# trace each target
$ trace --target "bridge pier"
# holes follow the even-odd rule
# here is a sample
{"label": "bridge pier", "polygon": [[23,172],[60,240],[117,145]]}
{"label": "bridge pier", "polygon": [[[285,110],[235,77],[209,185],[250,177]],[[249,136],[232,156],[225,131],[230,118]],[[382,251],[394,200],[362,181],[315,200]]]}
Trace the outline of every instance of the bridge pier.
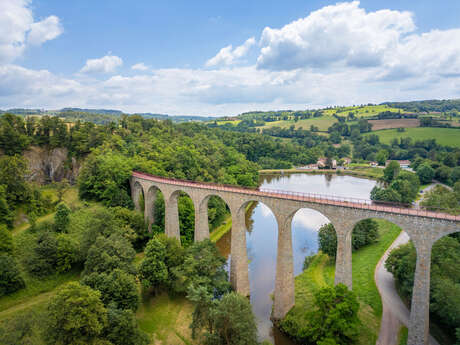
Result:
{"label": "bridge pier", "polygon": [[195,226],[194,241],[196,242],[201,241],[205,239],[209,239],[210,236],[209,231],[208,208],[208,198],[204,198],[206,199],[201,202],[195,204]]}
{"label": "bridge pier", "polygon": [[246,231],[244,213],[245,207],[242,205],[243,212],[241,212],[237,209],[231,209],[232,217],[231,244],[230,278],[231,284],[235,291],[244,296],[249,296],[250,293],[247,250],[246,245]]}
{"label": "bridge pier", "polygon": [[349,226],[342,221],[334,223],[334,227],[336,231],[337,241],[336,265],[335,274],[335,285],[341,283],[345,285],[350,289],[352,289],[352,246],[351,239],[353,226]]}
{"label": "bridge pier", "polygon": [[179,220],[178,208],[177,197],[172,197],[166,198],[165,196],[165,233],[167,237],[173,237],[180,241],[180,237]]}
{"label": "bridge pier", "polygon": [[278,235],[277,258],[276,275],[274,297],[274,307],[272,317],[276,320],[283,319],[295,303],[295,296],[294,275],[293,260],[292,237],[291,224],[292,216],[287,217],[279,217],[281,218],[278,222]]}
{"label": "bridge pier", "polygon": [[140,212],[142,211],[140,205],[140,197],[142,192],[142,188],[140,184],[136,183],[134,183],[131,188],[131,195],[135,208],[136,211]]}
{"label": "bridge pier", "polygon": [[157,191],[153,188],[151,188],[147,193],[145,199],[145,204],[144,217],[145,221],[148,225],[148,230],[151,231],[152,224],[154,223],[154,219],[155,213],[154,206],[156,199],[157,195]]}
{"label": "bridge pier", "polygon": [[429,310],[430,288],[430,276],[431,254],[431,245],[424,244],[416,246],[417,252],[416,270],[415,273],[411,304],[410,319],[408,329],[408,340],[407,345],[429,345]]}

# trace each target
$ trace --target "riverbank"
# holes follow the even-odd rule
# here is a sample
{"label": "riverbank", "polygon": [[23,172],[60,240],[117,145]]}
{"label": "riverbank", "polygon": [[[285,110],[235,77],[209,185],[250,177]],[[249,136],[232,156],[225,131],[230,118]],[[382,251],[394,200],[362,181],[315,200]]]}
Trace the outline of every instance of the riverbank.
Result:
{"label": "riverbank", "polygon": [[[359,337],[357,344],[364,345],[375,344],[379,331],[382,312],[382,303],[374,278],[374,270],[380,259],[387,249],[400,233],[400,229],[395,225],[389,222],[382,220],[376,220],[379,225],[379,241],[363,248],[353,253],[352,258],[353,290],[356,294],[360,303],[359,317],[362,322]],[[295,291],[296,305],[290,311],[285,319],[286,322],[291,322],[299,326],[305,324],[305,311],[310,310],[313,304],[313,292],[325,286],[332,286],[334,282],[335,261],[329,258],[326,254],[320,253],[316,255],[308,268],[295,278]]]}
{"label": "riverbank", "polygon": [[383,177],[383,169],[374,167],[371,167],[367,165],[358,164],[347,169],[299,169],[295,168],[289,169],[267,169],[259,170],[259,174],[263,175],[284,174],[297,174],[301,173],[308,174],[331,174],[352,176],[371,179],[378,179]]}

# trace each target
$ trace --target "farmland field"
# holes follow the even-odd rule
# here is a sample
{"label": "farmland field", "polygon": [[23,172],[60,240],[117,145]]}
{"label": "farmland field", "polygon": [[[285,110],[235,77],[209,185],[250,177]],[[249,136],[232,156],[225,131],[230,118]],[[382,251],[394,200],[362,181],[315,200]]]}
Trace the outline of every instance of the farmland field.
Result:
{"label": "farmland field", "polygon": [[318,127],[320,131],[326,131],[333,123],[337,122],[337,119],[331,116],[322,116],[322,117],[303,119],[296,122],[294,120],[282,121],[267,122],[264,127],[260,128],[276,127],[275,126],[283,128],[287,128],[294,125],[297,130],[300,126],[301,127],[306,130],[310,130],[310,126],[313,125]]}
{"label": "farmland field", "polygon": [[459,147],[460,145],[460,129],[444,128],[438,128],[420,127],[418,128],[409,128],[404,132],[398,132],[394,129],[384,130],[372,132],[372,134],[376,134],[380,137],[380,141],[384,143],[389,144],[393,138],[400,138],[411,137],[414,141],[419,140],[436,139],[437,143],[443,145]]}
{"label": "farmland field", "polygon": [[369,106],[368,105],[364,106],[353,106],[337,108],[322,110],[325,115],[331,116],[336,113],[339,116],[347,116],[349,112],[354,112],[356,117],[365,117],[377,115],[378,113],[386,111],[398,112],[401,111],[402,113],[406,112],[401,109],[395,108],[390,107],[386,105],[373,105]]}
{"label": "farmland field", "polygon": [[386,129],[401,128],[408,128],[419,127],[420,123],[420,120],[416,119],[386,119],[384,120],[369,120],[369,123],[372,124],[372,129],[373,131]]}

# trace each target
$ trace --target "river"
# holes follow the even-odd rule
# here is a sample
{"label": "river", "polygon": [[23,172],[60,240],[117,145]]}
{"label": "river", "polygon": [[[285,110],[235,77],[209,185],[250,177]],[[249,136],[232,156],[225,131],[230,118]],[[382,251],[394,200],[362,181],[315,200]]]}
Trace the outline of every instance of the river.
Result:
{"label": "river", "polygon": [[[262,203],[255,203],[248,211],[246,215],[247,239],[247,247],[249,263],[250,300],[257,322],[259,338],[268,340],[275,345],[292,345],[293,343],[275,328],[270,320],[272,305],[271,295],[274,289],[276,265],[277,241],[277,227],[275,218],[270,209]],[[293,174],[289,175],[261,175],[260,188],[265,188],[301,192],[306,192],[347,197],[369,198],[370,192],[375,185],[376,181],[344,175],[318,174]],[[295,215],[292,222],[292,233],[294,264],[294,274],[298,276],[302,271],[303,261],[307,255],[315,254],[318,250],[318,229],[324,224],[330,221],[318,212],[310,209],[301,209]],[[229,259],[231,233],[229,232],[222,237],[217,243],[221,253]]]}

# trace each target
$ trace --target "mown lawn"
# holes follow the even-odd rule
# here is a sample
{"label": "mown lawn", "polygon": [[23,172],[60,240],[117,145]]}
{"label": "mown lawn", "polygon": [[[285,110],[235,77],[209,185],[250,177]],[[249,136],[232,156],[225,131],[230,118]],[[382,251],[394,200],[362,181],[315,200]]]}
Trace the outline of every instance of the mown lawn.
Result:
{"label": "mown lawn", "polygon": [[[358,344],[362,345],[375,344],[378,335],[382,310],[381,300],[374,279],[374,271],[377,264],[383,254],[400,233],[400,229],[395,225],[384,220],[376,220],[379,225],[379,229],[380,237],[378,242],[367,246],[353,253],[352,258],[353,290],[358,297],[360,304],[359,316],[362,322]],[[295,278],[296,300],[296,306],[290,311],[290,315],[299,322],[304,322],[305,311],[311,309],[313,302],[313,292],[320,288],[328,285],[332,286],[334,282],[334,278],[335,262],[329,258],[326,254],[320,253],[313,260],[308,269]]]}
{"label": "mown lawn", "polygon": [[460,146],[460,130],[453,128],[438,128],[420,127],[418,128],[408,128],[403,132],[398,132],[394,129],[388,130],[384,130],[372,132],[372,134],[375,134],[379,136],[381,142],[389,145],[394,138],[406,138],[410,137],[413,141],[431,139],[436,139],[436,143],[443,145],[456,147]]}
{"label": "mown lawn", "polygon": [[151,337],[151,344],[157,345],[182,344],[187,345],[198,344],[191,339],[191,331],[189,327],[193,310],[193,306],[185,297],[181,296],[172,297],[165,293],[157,296],[144,296],[136,315],[139,323],[139,327]]}

